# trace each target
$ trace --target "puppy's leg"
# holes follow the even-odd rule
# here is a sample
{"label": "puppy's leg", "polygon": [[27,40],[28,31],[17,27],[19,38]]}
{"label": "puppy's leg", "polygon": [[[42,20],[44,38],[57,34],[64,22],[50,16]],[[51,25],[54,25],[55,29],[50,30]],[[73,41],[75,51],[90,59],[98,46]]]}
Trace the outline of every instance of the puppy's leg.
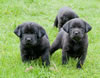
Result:
{"label": "puppy's leg", "polygon": [[46,66],[50,65],[49,57],[50,53],[49,55],[49,50],[47,48],[47,51],[46,49],[44,53],[41,57],[42,61],[42,64],[43,66],[46,61]]}
{"label": "puppy's leg", "polygon": [[21,54],[22,61],[25,62],[30,62],[29,56],[25,54]]}
{"label": "puppy's leg", "polygon": [[67,51],[63,50],[62,53],[62,64],[67,64],[69,59],[69,57],[67,53]]}
{"label": "puppy's leg", "polygon": [[77,64],[77,68],[82,68],[82,66],[84,63],[87,53],[88,52],[84,52],[80,58],[79,59]]}
{"label": "puppy's leg", "polygon": [[61,44],[60,45],[60,41],[59,38],[55,38],[57,39],[55,40],[50,48],[50,55],[52,55],[55,51],[59,49]]}
{"label": "puppy's leg", "polygon": [[57,50],[60,48],[61,48],[62,44],[63,33],[64,32],[60,31],[57,36],[55,40],[51,46],[50,49],[50,55],[51,55]]}
{"label": "puppy's leg", "polygon": [[58,27],[58,16],[56,16],[56,18],[54,22],[54,26]]}
{"label": "puppy's leg", "polygon": [[29,62],[30,64],[31,60],[31,59],[30,55],[27,54],[28,52],[22,48],[21,49],[21,54],[22,62]]}

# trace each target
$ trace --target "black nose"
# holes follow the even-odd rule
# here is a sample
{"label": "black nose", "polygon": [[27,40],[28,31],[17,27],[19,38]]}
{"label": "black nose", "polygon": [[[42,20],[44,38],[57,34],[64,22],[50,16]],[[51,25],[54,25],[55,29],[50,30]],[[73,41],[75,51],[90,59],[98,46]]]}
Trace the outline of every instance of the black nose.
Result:
{"label": "black nose", "polygon": [[76,35],[80,34],[79,33],[78,31],[73,33]]}
{"label": "black nose", "polygon": [[26,38],[26,41],[30,42],[32,39],[30,38]]}

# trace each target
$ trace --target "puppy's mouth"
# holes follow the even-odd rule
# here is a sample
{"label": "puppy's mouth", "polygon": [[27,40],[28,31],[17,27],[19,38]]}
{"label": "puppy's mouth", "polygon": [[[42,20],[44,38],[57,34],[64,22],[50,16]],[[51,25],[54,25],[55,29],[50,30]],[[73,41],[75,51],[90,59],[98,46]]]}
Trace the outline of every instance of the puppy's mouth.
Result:
{"label": "puppy's mouth", "polygon": [[26,42],[25,45],[27,46],[31,46],[32,44],[33,43]]}
{"label": "puppy's mouth", "polygon": [[78,42],[79,41],[81,41],[81,37],[77,36],[75,36],[71,39]]}
{"label": "puppy's mouth", "polygon": [[25,45],[28,46],[36,46],[38,44],[35,42],[25,42]]}

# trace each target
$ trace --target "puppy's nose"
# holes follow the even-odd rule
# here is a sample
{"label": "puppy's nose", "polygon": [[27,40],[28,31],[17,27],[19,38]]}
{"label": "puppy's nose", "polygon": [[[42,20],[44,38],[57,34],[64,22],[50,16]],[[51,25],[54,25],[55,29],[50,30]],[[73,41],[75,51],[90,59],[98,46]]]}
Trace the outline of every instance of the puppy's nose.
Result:
{"label": "puppy's nose", "polygon": [[29,43],[31,40],[31,38],[26,38],[26,39]]}
{"label": "puppy's nose", "polygon": [[78,32],[74,32],[75,35],[78,35],[80,33]]}

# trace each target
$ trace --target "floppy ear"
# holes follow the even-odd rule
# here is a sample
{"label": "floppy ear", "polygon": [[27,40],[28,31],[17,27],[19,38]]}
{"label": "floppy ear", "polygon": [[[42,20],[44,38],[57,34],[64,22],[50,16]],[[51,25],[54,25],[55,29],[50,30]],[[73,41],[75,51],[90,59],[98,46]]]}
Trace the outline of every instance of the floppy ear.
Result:
{"label": "floppy ear", "polygon": [[90,31],[92,28],[88,23],[84,21],[85,23],[85,31],[86,33]]}
{"label": "floppy ear", "polygon": [[68,33],[69,33],[69,27],[70,23],[69,25],[70,22],[68,22],[63,25],[63,30]]}
{"label": "floppy ear", "polygon": [[21,26],[18,26],[14,31],[15,34],[19,37],[21,37],[22,33],[21,32]]}
{"label": "floppy ear", "polygon": [[41,38],[46,34],[45,30],[41,27],[39,27],[38,38]]}
{"label": "floppy ear", "polygon": [[54,23],[53,27],[54,26],[58,27],[58,16],[56,16]]}

